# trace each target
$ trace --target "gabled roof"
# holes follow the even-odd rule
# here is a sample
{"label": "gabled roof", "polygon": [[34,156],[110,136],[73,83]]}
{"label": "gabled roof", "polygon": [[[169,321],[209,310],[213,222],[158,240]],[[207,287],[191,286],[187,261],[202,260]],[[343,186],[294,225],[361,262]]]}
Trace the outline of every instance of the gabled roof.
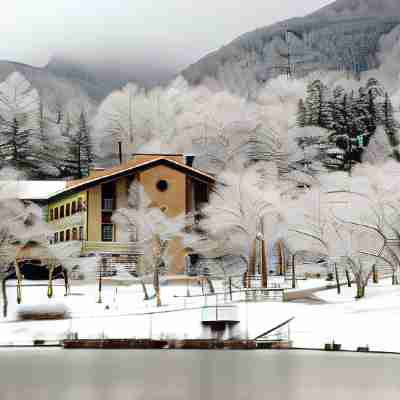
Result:
{"label": "gabled roof", "polygon": [[104,182],[111,179],[115,179],[126,175],[133,172],[138,172],[160,165],[165,165],[195,178],[206,183],[211,183],[215,182],[215,178],[208,174],[185,164],[164,156],[161,156],[156,158],[142,162],[139,160],[132,159],[120,165],[101,171],[96,171],[90,176],[78,180],[68,181],[65,189],[56,192],[49,196],[48,199],[53,199],[71,192],[80,191]]}

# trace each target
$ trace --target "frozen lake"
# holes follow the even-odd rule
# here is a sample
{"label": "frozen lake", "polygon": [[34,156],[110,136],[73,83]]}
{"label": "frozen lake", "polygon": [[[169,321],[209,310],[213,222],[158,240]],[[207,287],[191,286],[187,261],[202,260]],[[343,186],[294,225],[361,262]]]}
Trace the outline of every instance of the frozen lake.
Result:
{"label": "frozen lake", "polygon": [[2,349],[0,353],[0,399],[5,400],[39,399],[44,400],[126,400],[137,399],[156,400],[160,399],[187,400],[256,399],[291,400],[350,399],[354,400],[399,399],[400,383],[398,376],[399,357],[393,356],[316,352],[284,351],[218,351],[114,350]]}

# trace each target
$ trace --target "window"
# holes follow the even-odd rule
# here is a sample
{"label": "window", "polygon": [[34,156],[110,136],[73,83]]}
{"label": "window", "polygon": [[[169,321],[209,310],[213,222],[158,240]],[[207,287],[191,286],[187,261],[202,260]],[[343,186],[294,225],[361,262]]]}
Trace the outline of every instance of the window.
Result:
{"label": "window", "polygon": [[79,228],[79,240],[84,240],[83,232],[83,228],[81,225]]}
{"label": "window", "polygon": [[76,212],[76,201],[73,201],[72,204],[71,214],[74,215]]}
{"label": "window", "polygon": [[55,234],[54,232],[54,243],[57,243],[59,238],[59,235],[57,231]]}
{"label": "window", "polygon": [[168,188],[168,184],[166,180],[159,180],[156,185],[157,189],[162,192],[166,191]]}
{"label": "window", "polygon": [[60,208],[60,219],[63,218],[64,218],[64,206],[63,204]]}
{"label": "window", "polygon": [[112,221],[112,213],[110,212],[102,212],[102,223],[110,224]]}
{"label": "window", "polygon": [[71,214],[70,206],[69,202],[66,206],[66,217],[69,217]]}
{"label": "window", "polygon": [[49,216],[50,221],[53,221],[54,213],[53,209],[50,209],[50,218]]}
{"label": "window", "polygon": [[102,241],[109,242],[113,241],[113,225],[111,224],[103,224],[102,227]]}
{"label": "window", "polygon": [[82,206],[82,198],[80,198],[82,197],[78,198],[77,207],[77,211],[80,212],[81,212],[83,207]]}
{"label": "window", "polygon": [[59,236],[60,242],[64,242],[64,232],[62,232],[64,231],[60,232]]}
{"label": "window", "polygon": [[58,213],[58,209],[57,206],[54,210],[54,218],[56,221],[59,217]]}
{"label": "window", "polygon": [[77,228],[73,228],[72,231],[72,240],[78,240],[78,232]]}
{"label": "window", "polygon": [[71,239],[70,235],[71,231],[70,233],[70,229],[67,229],[66,232],[66,241],[70,241],[70,237]]}

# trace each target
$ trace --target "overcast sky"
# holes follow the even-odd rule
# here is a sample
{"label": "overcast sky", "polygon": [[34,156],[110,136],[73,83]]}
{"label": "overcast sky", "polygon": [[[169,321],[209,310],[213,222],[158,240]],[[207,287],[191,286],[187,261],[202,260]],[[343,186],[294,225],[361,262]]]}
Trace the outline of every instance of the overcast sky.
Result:
{"label": "overcast sky", "polygon": [[0,14],[0,59],[22,62],[40,66],[46,64],[49,58],[55,54],[74,55],[80,58],[87,57],[123,59],[127,61],[138,60],[140,64],[157,61],[179,68],[197,60],[207,53],[220,47],[246,32],[291,17],[305,15],[333,1],[331,0],[4,0]]}

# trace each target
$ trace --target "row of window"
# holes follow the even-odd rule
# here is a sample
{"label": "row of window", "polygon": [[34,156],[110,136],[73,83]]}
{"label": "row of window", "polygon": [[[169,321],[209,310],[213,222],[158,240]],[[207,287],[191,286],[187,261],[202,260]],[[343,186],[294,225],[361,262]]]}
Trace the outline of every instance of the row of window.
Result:
{"label": "row of window", "polygon": [[84,239],[83,230],[83,226],[80,226],[78,230],[78,228],[67,229],[64,231],[56,232],[54,233],[54,237],[52,242],[55,243],[73,240],[82,240]]}
{"label": "row of window", "polygon": [[79,197],[77,201],[72,201],[72,203],[71,203],[50,209],[49,216],[49,220],[51,221],[61,219],[65,217],[68,217],[75,214],[75,213],[80,212],[83,210],[83,201],[81,197]]}

